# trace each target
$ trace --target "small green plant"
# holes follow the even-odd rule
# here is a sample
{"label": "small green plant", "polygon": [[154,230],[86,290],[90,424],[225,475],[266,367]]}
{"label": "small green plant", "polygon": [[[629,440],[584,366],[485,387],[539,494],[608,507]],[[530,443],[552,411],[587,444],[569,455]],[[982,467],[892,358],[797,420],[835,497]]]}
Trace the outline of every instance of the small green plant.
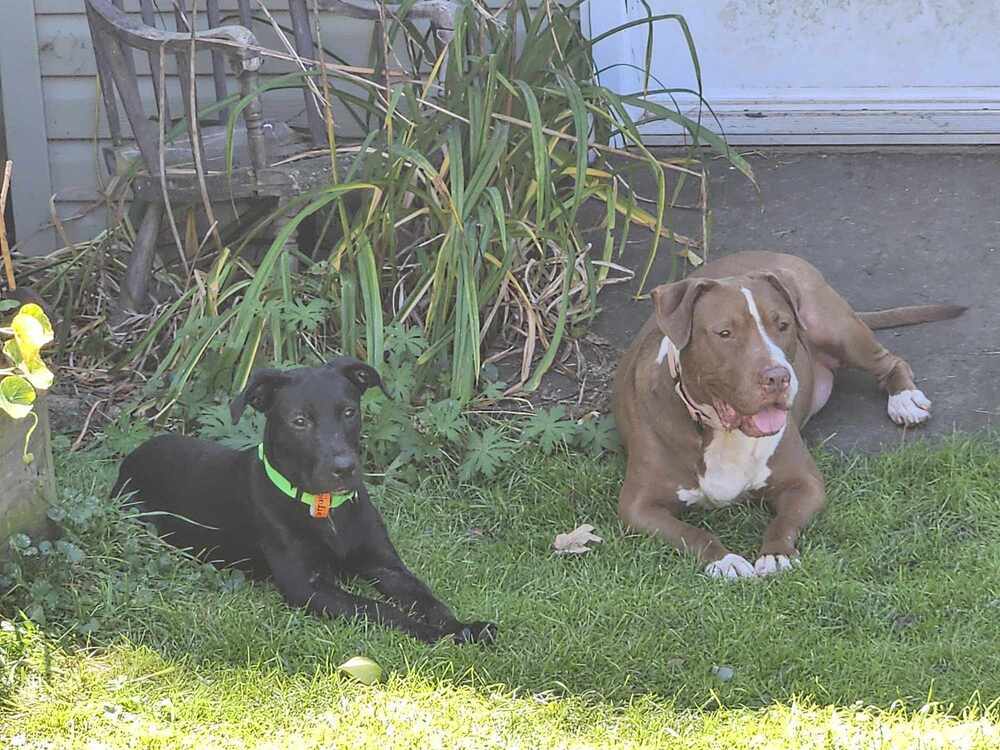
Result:
{"label": "small green plant", "polygon": [[[19,420],[30,416],[34,420],[25,437],[23,459],[25,463],[31,463],[34,457],[28,450],[29,441],[38,421],[37,415],[33,410],[37,390],[49,390],[55,378],[41,357],[41,348],[53,340],[53,327],[40,305],[29,303],[20,306],[9,327],[0,329],[0,335],[11,337],[4,343],[2,351],[11,366],[0,369],[0,410],[12,418]],[[12,301],[3,301],[4,309],[14,309],[20,304]]]}
{"label": "small green plant", "polygon": [[[42,359],[40,349],[53,340],[53,329],[47,316],[38,304],[30,303],[19,307],[9,327],[0,329],[0,334],[10,337],[3,345],[2,352],[11,366],[0,369],[0,409],[14,419],[23,419],[31,413],[36,396],[36,390],[48,390],[55,378]],[[9,301],[4,301],[2,309],[13,309]],[[13,302],[13,308],[18,307],[19,303]]]}

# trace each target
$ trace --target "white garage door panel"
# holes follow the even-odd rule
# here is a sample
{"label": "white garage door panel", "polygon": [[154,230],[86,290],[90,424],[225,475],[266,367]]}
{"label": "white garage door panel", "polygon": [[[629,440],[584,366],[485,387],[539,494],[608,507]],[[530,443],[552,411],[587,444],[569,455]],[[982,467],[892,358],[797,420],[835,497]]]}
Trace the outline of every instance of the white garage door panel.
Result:
{"label": "white garage door panel", "polygon": [[[687,19],[696,43],[702,70],[703,92],[733,143],[906,143],[1000,142],[1000,0],[649,0],[653,13],[679,13]],[[640,91],[647,40],[647,27],[640,26],[600,43],[595,50],[603,83],[621,91]],[[666,87],[696,87],[696,78],[682,33],[675,21],[656,22],[651,58],[653,75]],[[635,0],[591,0],[588,17],[593,35],[646,15],[642,4]],[[653,123],[645,131],[652,140],[677,140],[675,126]],[[697,102],[680,97],[684,113],[697,115]],[[711,114],[702,109],[702,120],[712,124]]]}

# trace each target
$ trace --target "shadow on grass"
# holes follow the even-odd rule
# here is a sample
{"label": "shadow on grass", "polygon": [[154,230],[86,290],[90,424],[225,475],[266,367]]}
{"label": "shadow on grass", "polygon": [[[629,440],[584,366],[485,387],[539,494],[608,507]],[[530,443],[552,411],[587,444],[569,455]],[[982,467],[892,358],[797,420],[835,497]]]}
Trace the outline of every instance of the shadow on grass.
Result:
{"label": "shadow on grass", "polygon": [[290,673],[268,665],[194,664],[182,657],[168,660],[147,647],[113,646],[96,651],[51,652],[42,645],[45,636],[28,626],[0,631],[0,652],[31,663],[34,671],[21,687],[0,701],[0,740],[7,746],[30,748],[147,746],[177,748],[280,747],[424,749],[430,747],[529,748],[684,748],[757,747],[799,749],[805,747],[857,747],[990,748],[1000,739],[997,712],[972,706],[957,716],[933,706],[914,713],[899,707],[887,710],[856,703],[846,706],[822,705],[806,700],[760,708],[684,709],[649,694],[619,705],[594,695],[556,697],[520,694],[503,686],[464,684],[412,672],[373,686],[362,686],[330,671]]}

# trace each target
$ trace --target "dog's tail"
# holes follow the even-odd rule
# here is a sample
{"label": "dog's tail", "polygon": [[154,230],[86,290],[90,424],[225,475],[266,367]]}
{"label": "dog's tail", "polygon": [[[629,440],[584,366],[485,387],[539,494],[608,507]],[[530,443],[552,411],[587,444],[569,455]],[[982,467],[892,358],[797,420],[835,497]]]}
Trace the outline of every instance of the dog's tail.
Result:
{"label": "dog's tail", "polygon": [[874,330],[892,328],[946,320],[956,318],[967,310],[966,306],[950,304],[930,304],[922,305],[897,307],[884,310],[858,313],[862,321],[870,328]]}

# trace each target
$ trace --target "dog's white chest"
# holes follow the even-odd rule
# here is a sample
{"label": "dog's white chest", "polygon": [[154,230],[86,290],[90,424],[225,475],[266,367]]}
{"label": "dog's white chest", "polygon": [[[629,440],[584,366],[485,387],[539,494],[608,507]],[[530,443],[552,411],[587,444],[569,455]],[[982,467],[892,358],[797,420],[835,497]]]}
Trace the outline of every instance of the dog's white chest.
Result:
{"label": "dog's white chest", "polygon": [[784,428],[774,435],[760,438],[751,438],[738,431],[717,432],[704,452],[705,472],[698,479],[698,488],[678,490],[678,500],[689,505],[699,504],[715,508],[726,507],[746,492],[762,488],[771,473],[768,462],[776,449],[784,433]]}

